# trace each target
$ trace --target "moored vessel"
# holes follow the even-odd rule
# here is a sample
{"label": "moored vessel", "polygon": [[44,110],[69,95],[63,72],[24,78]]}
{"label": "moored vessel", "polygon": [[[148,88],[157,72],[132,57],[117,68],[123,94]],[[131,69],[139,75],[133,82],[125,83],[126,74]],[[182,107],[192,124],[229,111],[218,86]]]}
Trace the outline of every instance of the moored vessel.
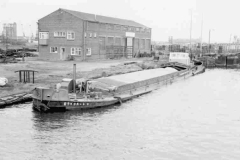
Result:
{"label": "moored vessel", "polygon": [[165,64],[160,68],[152,69],[117,75],[90,80],[80,79],[72,78],[74,79],[64,79],[61,83],[57,84],[54,88],[46,88],[40,87],[36,88],[33,92],[33,108],[38,111],[48,112],[51,111],[61,111],[81,109],[85,109],[101,107],[107,106],[118,103],[122,103],[133,98],[160,88],[163,86],[170,84],[178,80],[184,79],[200,73],[204,72],[205,69],[201,62],[196,61],[191,65],[186,65],[181,63],[175,62],[170,62]]}

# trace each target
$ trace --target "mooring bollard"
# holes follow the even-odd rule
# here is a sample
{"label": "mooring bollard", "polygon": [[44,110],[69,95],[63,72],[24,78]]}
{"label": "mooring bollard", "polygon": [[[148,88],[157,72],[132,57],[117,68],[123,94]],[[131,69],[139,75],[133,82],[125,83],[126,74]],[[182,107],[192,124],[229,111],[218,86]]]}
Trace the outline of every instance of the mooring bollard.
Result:
{"label": "mooring bollard", "polygon": [[[19,71],[14,71],[16,72],[14,73],[19,72],[19,82],[28,83],[30,83],[31,81],[30,73],[32,73],[32,82],[33,84],[35,81],[34,77],[35,79],[35,72],[39,72],[38,71],[30,70],[17,70]],[[23,74],[23,78],[22,76]]]}

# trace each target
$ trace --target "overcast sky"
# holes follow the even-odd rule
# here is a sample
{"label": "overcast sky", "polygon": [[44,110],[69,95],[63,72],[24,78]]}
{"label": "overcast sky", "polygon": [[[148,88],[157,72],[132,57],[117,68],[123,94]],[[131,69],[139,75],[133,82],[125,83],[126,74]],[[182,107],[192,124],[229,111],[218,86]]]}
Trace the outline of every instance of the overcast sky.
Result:
{"label": "overcast sky", "polygon": [[27,35],[35,34],[37,26],[36,22],[41,18],[60,8],[63,8],[83,12],[97,14],[114,17],[133,20],[151,28],[152,28],[152,40],[159,41],[167,41],[169,36],[173,36],[173,39],[183,38],[188,39],[190,38],[190,33],[191,11],[192,9],[192,38],[200,38],[201,34],[201,30],[202,16],[203,18],[203,30],[202,35],[203,41],[208,42],[209,30],[212,29],[211,34],[211,42],[229,42],[231,37],[235,35],[240,37],[240,27],[239,16],[240,0],[0,0],[0,31],[2,31],[2,24],[16,22],[18,26],[18,35],[23,35],[23,31]]}

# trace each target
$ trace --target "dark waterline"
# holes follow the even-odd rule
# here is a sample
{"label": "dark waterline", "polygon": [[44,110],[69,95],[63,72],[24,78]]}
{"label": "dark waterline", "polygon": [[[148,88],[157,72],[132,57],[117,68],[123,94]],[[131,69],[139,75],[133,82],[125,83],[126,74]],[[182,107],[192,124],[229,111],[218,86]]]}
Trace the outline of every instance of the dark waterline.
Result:
{"label": "dark waterline", "polygon": [[169,85],[158,90],[122,104],[104,108],[95,109],[84,111],[72,111],[61,113],[54,113],[44,114],[32,111],[31,104],[24,104],[0,110],[0,120],[1,124],[0,135],[0,159],[240,159],[240,109],[239,105],[240,85],[240,72],[236,70],[214,69],[192,78]]}

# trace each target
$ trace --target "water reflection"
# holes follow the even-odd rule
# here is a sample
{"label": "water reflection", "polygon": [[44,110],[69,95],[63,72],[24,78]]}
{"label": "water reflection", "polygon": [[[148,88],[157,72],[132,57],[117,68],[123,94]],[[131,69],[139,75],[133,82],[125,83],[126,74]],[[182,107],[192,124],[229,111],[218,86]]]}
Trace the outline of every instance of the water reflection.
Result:
{"label": "water reflection", "polygon": [[86,121],[93,122],[97,121],[105,114],[110,114],[118,109],[119,109],[120,105],[116,104],[111,106],[100,108],[91,109],[81,110],[76,110],[63,112],[43,113],[38,112],[34,111],[31,113],[33,113],[33,117],[34,127],[35,129],[40,131],[41,130],[49,131],[54,129],[58,129],[63,127],[67,127],[73,123],[71,122],[76,120],[81,121]]}
{"label": "water reflection", "polygon": [[0,120],[1,124],[0,137],[0,159],[36,159],[142,159],[240,159],[240,109],[239,105],[240,85],[240,72],[232,70],[221,70],[216,69],[209,70],[205,73],[185,80],[177,82],[128,102],[118,105],[102,108],[80,111],[69,111],[61,113],[52,113],[44,114],[32,111],[31,104],[20,105],[17,107],[7,108],[0,111]]}

